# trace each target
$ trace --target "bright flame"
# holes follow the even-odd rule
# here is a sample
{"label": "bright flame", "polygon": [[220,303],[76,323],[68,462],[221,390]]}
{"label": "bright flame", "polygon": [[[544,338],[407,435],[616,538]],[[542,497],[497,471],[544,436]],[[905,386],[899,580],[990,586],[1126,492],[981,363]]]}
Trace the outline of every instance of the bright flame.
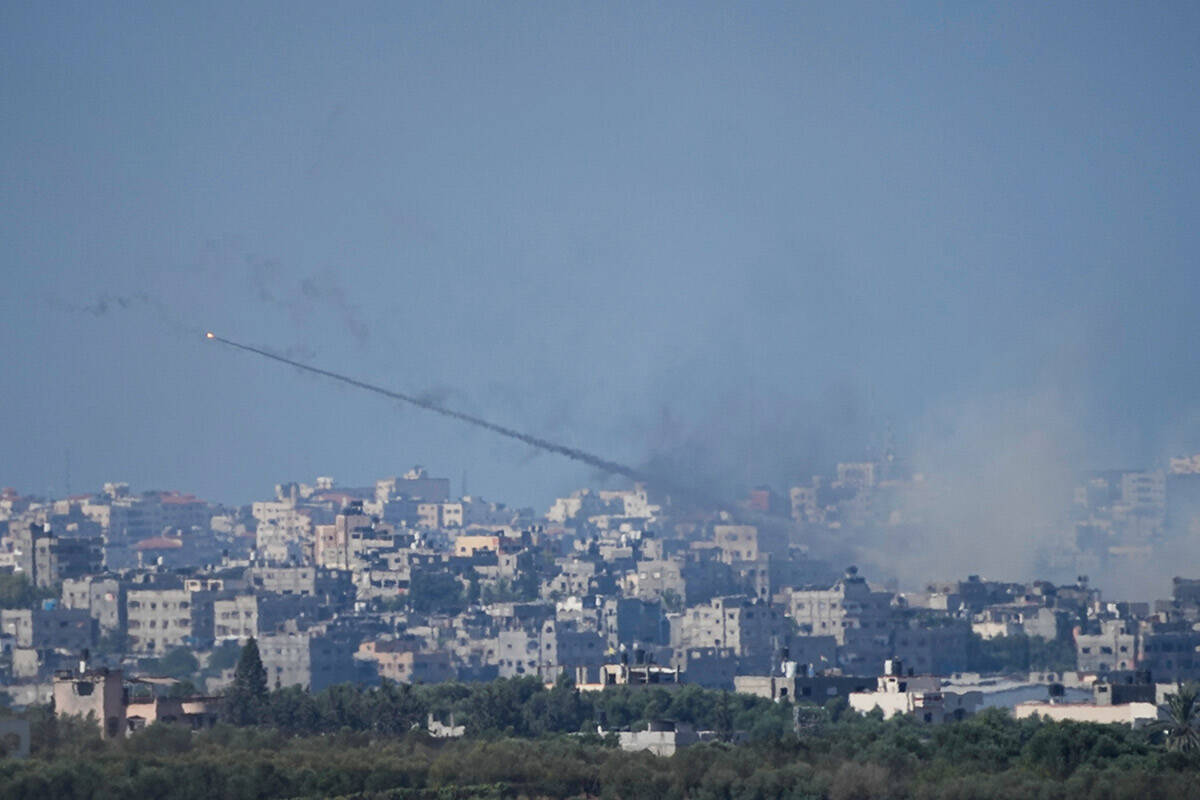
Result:
{"label": "bright flame", "polygon": [[215,337],[214,333],[210,332],[206,332],[206,338],[210,339],[214,339]]}

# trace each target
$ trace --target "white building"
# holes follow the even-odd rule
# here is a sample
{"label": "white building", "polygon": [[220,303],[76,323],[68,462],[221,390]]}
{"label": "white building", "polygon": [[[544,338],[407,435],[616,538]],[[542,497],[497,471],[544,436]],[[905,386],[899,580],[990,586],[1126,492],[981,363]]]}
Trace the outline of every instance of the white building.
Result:
{"label": "white building", "polygon": [[889,660],[885,667],[886,674],[877,679],[877,689],[873,692],[854,692],[849,695],[849,703],[852,708],[864,714],[878,708],[882,711],[885,719],[901,714],[910,715],[922,722],[936,724],[952,720],[960,720],[973,713],[982,706],[983,698],[980,691],[953,692],[944,690],[940,678],[929,675],[904,675],[898,661]]}
{"label": "white building", "polygon": [[1158,719],[1159,711],[1155,703],[1139,702],[1111,705],[1098,705],[1091,703],[1072,703],[1026,702],[1014,706],[1014,718],[1022,719],[1034,716],[1049,720],[1062,721],[1066,720],[1107,724],[1119,723],[1139,728]]}

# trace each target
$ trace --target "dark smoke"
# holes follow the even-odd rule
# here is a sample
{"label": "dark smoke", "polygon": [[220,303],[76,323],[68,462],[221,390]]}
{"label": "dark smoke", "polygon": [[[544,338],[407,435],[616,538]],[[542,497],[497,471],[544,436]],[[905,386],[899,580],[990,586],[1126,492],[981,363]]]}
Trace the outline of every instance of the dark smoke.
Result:
{"label": "dark smoke", "polygon": [[199,327],[184,322],[163,302],[149,293],[140,291],[126,294],[115,294],[103,293],[91,302],[83,304],[69,302],[53,297],[46,298],[45,303],[49,308],[74,314],[84,314],[98,318],[106,317],[115,312],[129,312],[138,311],[147,312],[166,330],[172,334],[193,337],[202,331]]}
{"label": "dark smoke", "polygon": [[145,292],[138,292],[126,295],[102,294],[92,302],[83,305],[68,303],[53,299],[48,301],[51,306],[74,313],[83,313],[98,317],[106,316],[110,311],[119,310],[126,310],[136,307],[152,306],[157,305]]}
{"label": "dark smoke", "polygon": [[327,308],[362,347],[371,337],[370,327],[364,319],[360,307],[349,299],[347,292],[338,283],[331,272],[310,275],[293,284],[285,279],[280,261],[247,253],[245,260],[254,295],[257,300],[285,311],[297,325],[302,325],[320,309]]}
{"label": "dark smoke", "polygon": [[255,347],[243,344],[209,333],[208,337],[229,346],[286,364],[311,373],[324,376],[345,384],[425,409],[449,418],[456,419],[523,443],[540,450],[557,454],[590,466],[609,474],[621,476],[637,482],[648,482],[650,477],[639,470],[578,449],[572,448],[515,430],[474,416],[450,409],[420,397],[390,390],[337,373],[316,367]]}

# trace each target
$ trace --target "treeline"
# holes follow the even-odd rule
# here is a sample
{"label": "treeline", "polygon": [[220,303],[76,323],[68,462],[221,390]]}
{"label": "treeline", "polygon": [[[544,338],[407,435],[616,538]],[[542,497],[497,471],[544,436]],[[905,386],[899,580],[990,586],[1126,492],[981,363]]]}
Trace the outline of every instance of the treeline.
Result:
{"label": "treeline", "polygon": [[645,727],[651,720],[668,719],[715,732],[729,739],[738,731],[755,741],[785,737],[793,726],[791,707],[753,696],[686,686],[675,688],[612,686],[602,692],[581,692],[565,679],[549,689],[536,678],[525,677],[482,683],[446,683],[413,685],[385,682],[376,688],[344,683],[314,693],[295,687],[263,692],[259,700],[253,691],[234,693],[238,713],[228,715],[242,724],[268,726],[289,735],[308,735],[337,730],[395,735],[425,726],[430,715],[443,724],[463,725],[469,737],[533,737],[565,733],[595,733],[600,726],[607,730]]}
{"label": "treeline", "polygon": [[1200,793],[1200,771],[1192,757],[1165,749],[1148,734],[1121,726],[1015,721],[1001,711],[988,711],[960,723],[930,727],[901,718],[888,721],[854,715],[826,719],[798,735],[790,733],[740,746],[718,743],[692,746],[669,758],[623,752],[595,735],[491,736],[440,742],[417,730],[392,735],[372,730],[330,730],[318,735],[290,735],[273,726],[220,727],[196,735],[180,727],[152,726],[123,741],[103,744],[86,722],[42,716],[35,724],[37,755],[28,761],[0,761],[0,796],[9,800],[155,798],[161,800],[283,798],[589,798],[673,800],[761,800],[883,798],[894,800],[954,800],[958,798],[1012,798],[1053,800],[1086,797],[1121,799],[1193,797]]}

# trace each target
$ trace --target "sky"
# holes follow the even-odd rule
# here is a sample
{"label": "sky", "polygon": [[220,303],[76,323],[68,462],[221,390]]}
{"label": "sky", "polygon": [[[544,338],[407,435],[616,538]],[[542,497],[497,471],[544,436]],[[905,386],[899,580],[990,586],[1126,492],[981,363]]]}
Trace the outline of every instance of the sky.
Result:
{"label": "sky", "polygon": [[1023,492],[1039,468],[1160,467],[1170,455],[1200,451],[1198,204],[1200,189],[1200,7],[1189,3],[205,3],[5,3],[0,6],[0,276],[0,338],[0,484],[35,493],[88,492],[113,479],[237,504],[270,496],[275,483],[327,475],[354,486],[422,464],[475,495],[544,510],[552,498],[601,479],[588,467],[202,339],[206,329],[617,460],[740,489],[763,482],[780,489],[876,451],[890,425],[901,454],[924,469],[976,476]]}

